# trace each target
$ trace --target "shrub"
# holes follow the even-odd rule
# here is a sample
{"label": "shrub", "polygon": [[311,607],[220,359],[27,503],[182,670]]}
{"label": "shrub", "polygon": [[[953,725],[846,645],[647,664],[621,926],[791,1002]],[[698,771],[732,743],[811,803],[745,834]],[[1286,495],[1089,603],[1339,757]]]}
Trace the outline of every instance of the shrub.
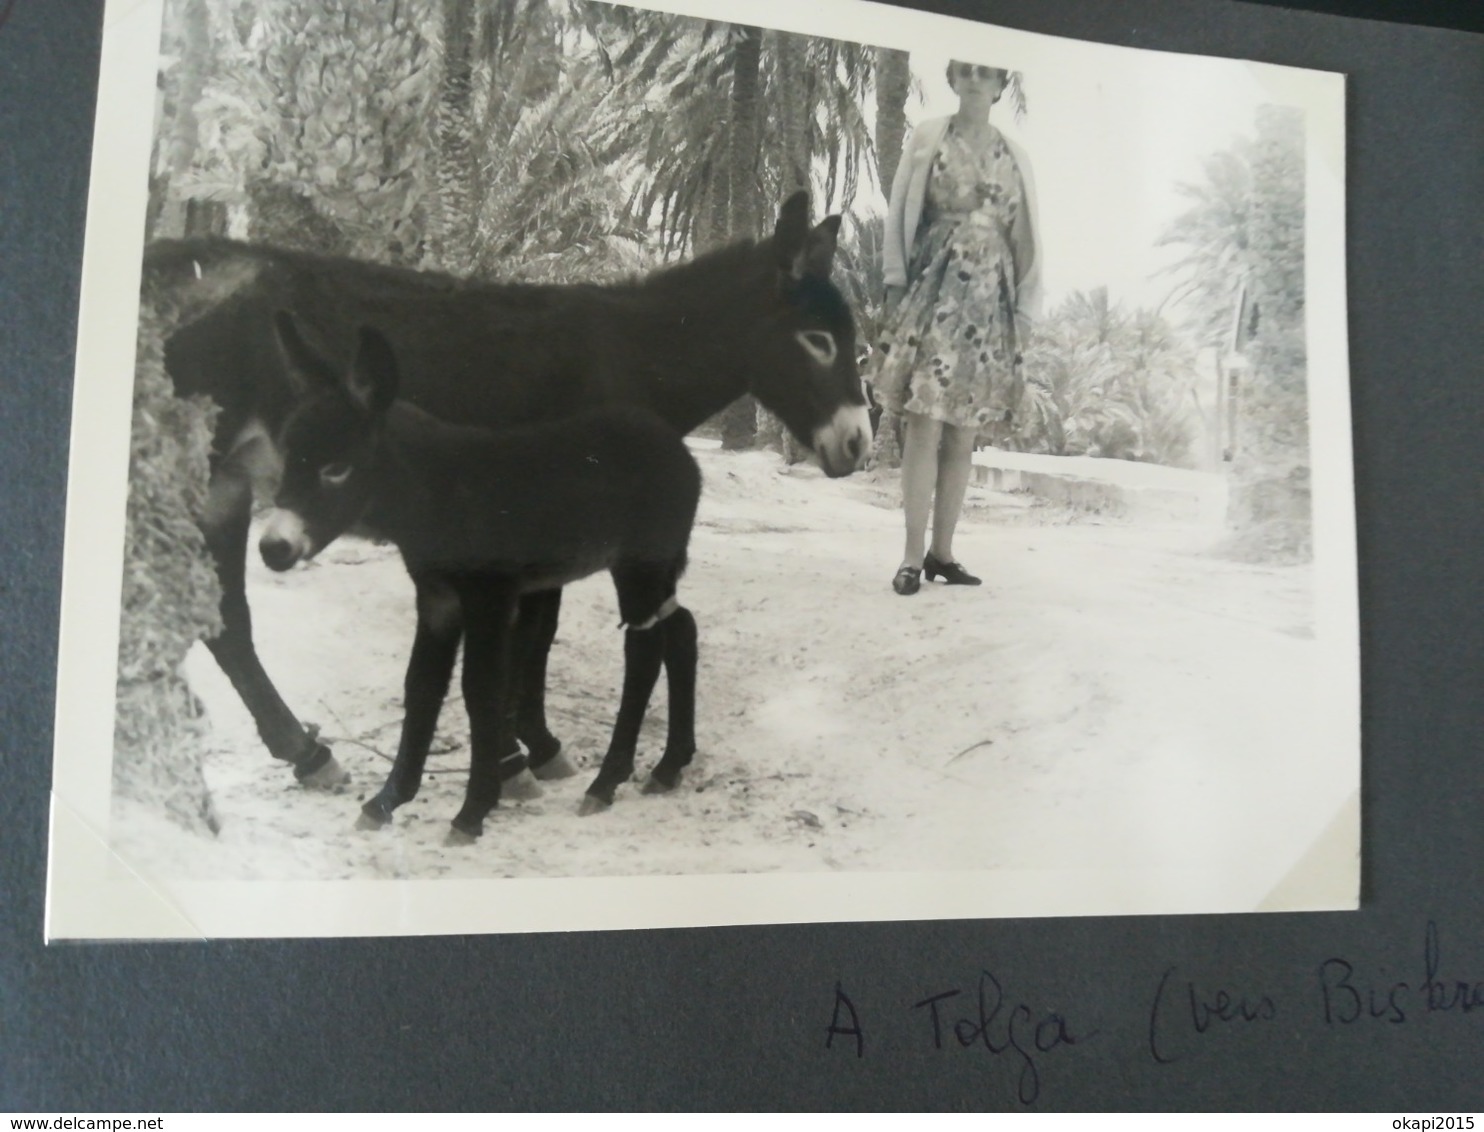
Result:
{"label": "shrub", "polygon": [[159,810],[190,830],[216,832],[217,825],[202,771],[199,710],[178,669],[192,643],[219,631],[219,582],[198,524],[207,502],[208,457],[216,408],[204,398],[178,399],[164,368],[163,338],[179,317],[166,288],[147,285],[141,303],[134,388],[115,717],[113,777],[115,795],[134,799]]}

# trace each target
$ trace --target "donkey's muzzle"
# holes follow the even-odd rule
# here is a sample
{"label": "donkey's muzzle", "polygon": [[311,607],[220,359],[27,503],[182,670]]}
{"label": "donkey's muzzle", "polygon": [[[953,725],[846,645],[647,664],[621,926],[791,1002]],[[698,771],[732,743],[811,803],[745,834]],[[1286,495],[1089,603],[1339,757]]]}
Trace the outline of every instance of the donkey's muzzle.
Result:
{"label": "donkey's muzzle", "polygon": [[264,539],[260,543],[260,551],[264,562],[271,570],[284,571],[295,565],[299,557],[293,546],[284,539]]}
{"label": "donkey's muzzle", "polygon": [[265,564],[274,571],[286,571],[311,553],[312,547],[301,518],[293,512],[279,509],[270,514],[259,543],[260,554]]}
{"label": "donkey's muzzle", "polygon": [[813,447],[822,468],[828,476],[835,478],[849,475],[863,467],[871,448],[872,431],[867,408],[863,406],[841,406],[828,423],[815,431]]}

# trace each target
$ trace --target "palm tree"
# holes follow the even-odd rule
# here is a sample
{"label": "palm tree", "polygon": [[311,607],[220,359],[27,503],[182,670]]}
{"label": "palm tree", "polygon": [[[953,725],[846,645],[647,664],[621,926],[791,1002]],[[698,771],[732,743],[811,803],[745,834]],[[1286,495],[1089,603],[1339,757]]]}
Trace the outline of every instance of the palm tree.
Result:
{"label": "palm tree", "polygon": [[1037,324],[1036,332],[1025,349],[1026,395],[1023,404],[1025,417],[1020,436],[1021,445],[1053,455],[1082,455],[1088,451],[1096,420],[1107,412],[1111,403],[1110,392],[1118,380],[1119,366],[1109,339],[1113,328],[1113,312],[1108,303],[1106,288],[1089,292],[1075,292]]}
{"label": "palm tree", "polygon": [[1026,390],[1020,447],[1056,455],[1088,455],[1187,466],[1194,432],[1190,399],[1195,373],[1193,353],[1158,312],[1140,310],[1130,313],[1110,301],[1106,288],[1074,293],[1039,323],[1025,350]]}
{"label": "palm tree", "polygon": [[811,39],[808,60],[809,71],[817,76],[815,108],[811,110],[814,144],[824,171],[821,199],[823,212],[844,212],[850,208],[859,190],[859,178],[863,169],[869,171],[874,144],[863,106],[872,98],[875,78],[874,53],[870,48],[835,40]]}
{"label": "palm tree", "polygon": [[501,0],[484,20],[478,37],[473,78],[474,153],[481,180],[469,269],[475,274],[536,281],[573,281],[635,272],[651,264],[643,249],[644,234],[626,214],[636,164],[631,142],[622,128],[626,99],[639,93],[639,86],[617,81],[623,69],[606,50],[602,35],[640,23],[651,14],[582,3],[551,3],[547,0]]}
{"label": "palm tree", "polygon": [[1184,247],[1187,253],[1171,268],[1179,277],[1174,296],[1186,304],[1192,326],[1204,342],[1226,347],[1238,287],[1245,285],[1257,315],[1255,330],[1245,352],[1249,367],[1238,404],[1238,443],[1234,461],[1229,522],[1256,553],[1303,557],[1309,553],[1308,430],[1304,336],[1304,126],[1300,111],[1268,105],[1257,110],[1254,135],[1206,159],[1203,182],[1179,186],[1192,206],[1172,223],[1160,242]]}
{"label": "palm tree", "polygon": [[[431,0],[238,0],[235,4],[209,5],[211,40],[180,59],[178,72],[199,64],[203,75],[199,98],[169,99],[170,130],[183,130],[186,116],[194,116],[199,143],[188,171],[171,177],[170,198],[223,204],[253,238],[405,262],[416,258],[423,235],[429,144],[427,127],[437,90],[436,23]],[[199,0],[173,0],[179,11]]]}
{"label": "palm tree", "polygon": [[1190,311],[1189,326],[1202,344],[1217,345],[1230,326],[1233,296],[1239,283],[1250,272],[1249,233],[1252,189],[1248,142],[1240,141],[1232,149],[1214,154],[1203,161],[1204,181],[1178,184],[1175,189],[1190,202],[1190,207],[1169,224],[1156,245],[1185,247],[1185,255],[1165,269],[1179,280],[1166,303]]}
{"label": "palm tree", "polygon": [[[871,151],[871,140],[861,105],[872,83],[869,51],[854,45],[674,17],[657,17],[634,33],[610,32],[606,52],[613,62],[616,82],[642,88],[624,101],[629,111],[612,129],[631,145],[645,173],[631,204],[635,221],[657,225],[667,252],[698,250],[737,234],[759,235],[770,210],[794,187],[813,187],[818,204],[829,210],[845,210],[853,199],[860,159]],[[733,97],[739,74],[756,112],[739,119]],[[743,162],[734,151],[734,124],[755,140],[751,157]],[[748,168],[744,185],[734,182],[739,162]],[[757,52],[755,80],[750,56]]]}
{"label": "palm tree", "polygon": [[[212,50],[186,52],[191,62],[210,54],[201,97],[166,98],[178,136],[203,140],[190,168],[157,198],[219,202],[234,210],[254,237],[377,258],[528,277],[556,272],[559,240],[580,251],[569,258],[574,272],[631,269],[643,259],[635,247],[654,231],[662,258],[762,232],[776,202],[799,184],[812,183],[820,199],[848,207],[860,155],[871,145],[858,102],[871,84],[869,52],[847,45],[577,0],[220,0],[172,0],[168,26],[181,39],[188,15],[211,11]],[[168,79],[172,87],[188,87],[189,67],[181,64]]]}

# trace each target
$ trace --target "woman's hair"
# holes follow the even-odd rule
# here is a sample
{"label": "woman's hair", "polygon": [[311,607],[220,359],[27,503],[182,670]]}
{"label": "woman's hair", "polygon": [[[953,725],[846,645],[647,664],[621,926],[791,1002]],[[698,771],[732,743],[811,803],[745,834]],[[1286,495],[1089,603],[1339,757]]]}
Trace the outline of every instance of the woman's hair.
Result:
{"label": "woman's hair", "polygon": [[[962,60],[950,60],[946,69],[947,80],[950,87],[956,92],[956,73],[960,67],[975,66]],[[999,72],[1002,82],[1001,94],[1009,80],[1010,72],[1003,68],[989,68]]]}

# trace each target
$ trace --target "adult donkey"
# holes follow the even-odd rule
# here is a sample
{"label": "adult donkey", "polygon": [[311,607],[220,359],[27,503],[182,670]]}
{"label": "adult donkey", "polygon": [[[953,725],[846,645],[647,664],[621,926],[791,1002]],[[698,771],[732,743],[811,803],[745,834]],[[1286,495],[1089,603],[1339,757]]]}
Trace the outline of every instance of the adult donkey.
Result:
{"label": "adult donkey", "polygon": [[[219,407],[204,530],[221,579],[223,630],[207,645],[240,694],[272,756],[290,763],[299,782],[316,787],[335,787],[347,778],[328,747],[289,710],[256,656],[243,580],[254,482],[278,477],[277,437],[297,398],[273,325],[276,311],[291,310],[333,356],[351,357],[358,328],[371,326],[387,340],[399,361],[402,397],[437,418],[492,427],[554,419],[606,404],[635,404],[650,410],[683,434],[749,391],[815,453],[827,476],[846,476],[861,466],[870,448],[870,424],[856,361],[855,327],[849,306],[830,278],[840,219],[834,215],[810,227],[807,193],[786,200],[771,238],[741,242],[635,281],[606,285],[520,285],[491,283],[218,240],[160,242],[145,252],[147,283],[178,296],[182,309],[206,311],[175,329],[165,347],[166,366],[180,395],[207,394]],[[516,627],[516,733],[539,777],[558,774],[560,743],[547,728],[544,703],[546,660],[556,631],[560,589],[523,597]]]}

